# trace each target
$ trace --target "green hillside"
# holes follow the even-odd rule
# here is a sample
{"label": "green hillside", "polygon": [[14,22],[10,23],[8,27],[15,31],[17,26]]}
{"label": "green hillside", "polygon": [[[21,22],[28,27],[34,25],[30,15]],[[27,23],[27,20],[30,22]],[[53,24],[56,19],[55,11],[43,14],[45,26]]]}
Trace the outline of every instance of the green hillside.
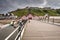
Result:
{"label": "green hillside", "polygon": [[42,16],[46,14],[47,13],[51,16],[60,16],[60,10],[59,9],[57,10],[52,10],[54,9],[47,10],[39,8],[31,8],[27,9],[29,8],[25,8],[23,9],[18,9],[14,11],[13,11],[9,13],[13,13],[15,15],[20,16],[18,17],[25,15],[27,15],[29,13],[34,14],[32,15]]}

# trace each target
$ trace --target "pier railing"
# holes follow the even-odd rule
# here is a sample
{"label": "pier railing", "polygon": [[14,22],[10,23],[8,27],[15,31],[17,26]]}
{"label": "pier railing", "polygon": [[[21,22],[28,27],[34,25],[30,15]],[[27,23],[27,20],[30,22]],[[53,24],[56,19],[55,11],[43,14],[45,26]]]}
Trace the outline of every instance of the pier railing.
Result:
{"label": "pier railing", "polygon": [[[24,25],[26,24],[27,20],[24,20],[22,23],[22,27],[19,23],[19,26],[9,35],[4,39],[7,40],[18,40],[19,39],[20,40],[23,34],[24,30]],[[16,36],[13,35],[17,34],[16,35]],[[14,37],[13,38],[13,36],[14,36]]]}
{"label": "pier railing", "polygon": [[53,24],[60,25],[60,17],[56,17],[52,16],[54,17],[49,17],[47,18],[43,17],[39,19],[41,21]]}

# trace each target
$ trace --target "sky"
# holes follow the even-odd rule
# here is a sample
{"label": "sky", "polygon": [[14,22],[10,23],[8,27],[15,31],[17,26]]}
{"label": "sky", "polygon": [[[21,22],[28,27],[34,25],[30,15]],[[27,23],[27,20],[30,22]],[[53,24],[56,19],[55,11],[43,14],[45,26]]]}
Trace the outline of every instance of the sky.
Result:
{"label": "sky", "polygon": [[19,8],[23,8],[27,6],[32,7],[51,7],[57,9],[55,8],[60,8],[60,0],[0,0],[0,15],[1,13],[5,13],[18,9]]}

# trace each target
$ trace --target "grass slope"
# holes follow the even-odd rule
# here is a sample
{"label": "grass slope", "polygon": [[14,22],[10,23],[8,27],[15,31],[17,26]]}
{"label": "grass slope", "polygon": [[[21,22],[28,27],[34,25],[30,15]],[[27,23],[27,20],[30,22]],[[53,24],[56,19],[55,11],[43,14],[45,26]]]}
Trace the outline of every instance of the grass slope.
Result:
{"label": "grass slope", "polygon": [[[34,15],[41,16],[45,15],[47,13],[51,16],[60,16],[60,10],[51,10],[53,9],[48,10],[37,8],[30,8],[30,13]],[[29,12],[27,8],[23,9],[18,9],[14,11],[10,12],[13,13],[15,15],[17,15],[19,17],[25,15],[27,15]]]}

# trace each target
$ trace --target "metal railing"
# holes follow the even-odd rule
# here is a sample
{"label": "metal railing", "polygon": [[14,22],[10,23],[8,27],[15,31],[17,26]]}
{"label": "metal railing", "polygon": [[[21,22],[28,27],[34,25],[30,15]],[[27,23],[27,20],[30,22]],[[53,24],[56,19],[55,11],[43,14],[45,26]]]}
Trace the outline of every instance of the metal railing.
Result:
{"label": "metal railing", "polygon": [[[58,20],[60,20],[60,19],[57,19],[58,18],[52,17],[52,18],[49,17],[49,18],[42,18],[42,19],[39,19],[40,21],[42,21],[42,22],[46,22],[51,24],[60,25],[60,23],[57,22]],[[60,22],[60,21],[59,22]]]}
{"label": "metal railing", "polygon": [[[10,40],[10,39],[14,34],[17,30],[18,32],[15,38],[14,39],[14,40],[18,40],[21,36],[22,34],[23,29],[24,31],[24,26],[27,21],[28,20],[25,20],[21,22],[23,23],[21,27],[19,23],[19,25],[12,33],[5,38],[5,40]],[[12,39],[11,38],[11,40],[12,40]]]}

